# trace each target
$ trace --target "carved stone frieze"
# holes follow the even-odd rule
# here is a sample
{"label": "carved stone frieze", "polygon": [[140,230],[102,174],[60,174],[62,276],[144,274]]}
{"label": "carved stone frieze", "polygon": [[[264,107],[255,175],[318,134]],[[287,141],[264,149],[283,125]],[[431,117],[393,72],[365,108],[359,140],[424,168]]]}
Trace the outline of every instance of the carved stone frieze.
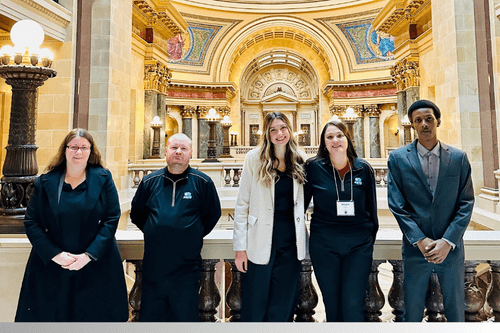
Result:
{"label": "carved stone frieze", "polygon": [[408,88],[412,87],[416,87],[420,86],[420,73],[419,64],[418,60],[414,60],[406,58],[396,64],[391,70],[391,74],[393,81],[396,85],[397,91],[402,91]]}
{"label": "carved stone frieze", "polygon": [[347,109],[347,106],[339,105],[335,105],[331,107],[330,112],[332,116],[334,115],[338,115],[336,116],[340,117],[344,114],[346,109]]}
{"label": "carved stone frieze", "polygon": [[167,66],[156,60],[151,61],[147,61],[144,67],[144,90],[154,90],[158,91],[162,93],[166,93],[170,82],[171,77],[171,73]]}

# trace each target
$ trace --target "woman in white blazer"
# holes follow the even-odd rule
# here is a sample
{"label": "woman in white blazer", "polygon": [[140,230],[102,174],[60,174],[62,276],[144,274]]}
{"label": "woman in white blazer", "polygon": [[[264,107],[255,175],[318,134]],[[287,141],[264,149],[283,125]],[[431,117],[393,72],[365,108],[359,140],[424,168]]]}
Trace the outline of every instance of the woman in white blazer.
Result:
{"label": "woman in white blazer", "polygon": [[283,322],[292,321],[299,294],[300,261],[306,257],[308,249],[308,235],[304,220],[304,197],[303,186],[306,180],[303,166],[307,155],[298,150],[288,118],[280,112],[271,112],[265,117],[262,142],[260,148],[250,151],[245,158],[235,210],[234,227],[234,240],[235,261],[238,270],[243,272],[241,297],[242,301],[241,320],[254,322],[273,321]]}

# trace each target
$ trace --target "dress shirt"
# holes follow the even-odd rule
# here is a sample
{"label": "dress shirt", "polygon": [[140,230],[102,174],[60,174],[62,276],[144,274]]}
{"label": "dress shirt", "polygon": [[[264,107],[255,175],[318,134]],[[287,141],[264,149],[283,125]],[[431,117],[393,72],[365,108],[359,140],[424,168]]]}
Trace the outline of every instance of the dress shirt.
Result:
{"label": "dress shirt", "polygon": [[[438,178],[439,174],[440,156],[440,150],[441,146],[439,141],[432,150],[429,150],[423,146],[419,141],[416,146],[420,163],[421,163],[422,169],[427,179],[431,192],[434,196],[436,188]],[[455,249],[455,244],[447,239],[443,238],[447,243],[451,245],[452,249]]]}

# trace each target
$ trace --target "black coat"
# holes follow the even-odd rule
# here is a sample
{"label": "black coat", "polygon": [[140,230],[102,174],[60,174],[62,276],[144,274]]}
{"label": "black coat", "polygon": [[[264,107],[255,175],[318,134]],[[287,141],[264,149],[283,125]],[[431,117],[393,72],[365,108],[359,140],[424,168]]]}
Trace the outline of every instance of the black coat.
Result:
{"label": "black coat", "polygon": [[118,195],[110,172],[104,168],[88,166],[86,178],[88,188],[80,200],[85,200],[86,211],[74,212],[75,216],[82,216],[84,232],[80,232],[78,247],[82,253],[87,252],[93,260],[79,271],[70,271],[63,268],[50,259],[65,249],[60,246],[63,235],[59,226],[63,221],[59,221],[59,209],[65,209],[58,206],[58,187],[63,169],[56,169],[39,177],[35,183],[35,190],[25,217],[26,233],[33,247],[27,265],[23,281],[15,320],[36,322],[43,321],[96,321],[126,321],[128,317],[127,295],[123,267],[114,236],[116,231],[120,215],[120,209]]}

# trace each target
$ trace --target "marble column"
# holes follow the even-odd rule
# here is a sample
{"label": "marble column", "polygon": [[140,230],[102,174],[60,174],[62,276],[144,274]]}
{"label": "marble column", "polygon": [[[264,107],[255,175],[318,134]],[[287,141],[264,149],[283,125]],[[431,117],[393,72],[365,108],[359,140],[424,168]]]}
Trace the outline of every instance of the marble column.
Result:
{"label": "marble column", "polygon": [[355,148],[356,154],[357,152],[358,157],[363,158],[364,156],[364,114],[362,106],[355,106],[354,108],[359,117],[355,124],[354,122],[353,129],[353,136]]}
{"label": "marble column", "polygon": [[144,110],[144,120],[143,143],[143,159],[150,158],[151,154],[152,134],[152,130],[150,124],[153,119],[153,117],[157,115],[158,99],[158,93],[153,90],[145,90],[144,95],[145,93]]}
{"label": "marble column", "polygon": [[182,132],[190,138],[193,139],[192,132],[192,118],[196,112],[196,106],[183,106],[181,110],[182,122]]}
{"label": "marble column", "polygon": [[166,95],[164,94],[159,93],[157,97],[157,110],[156,115],[160,117],[160,119],[163,123],[163,125],[160,129],[160,158],[163,159],[165,158],[165,129],[167,109],[166,100]]}
{"label": "marble column", "polygon": [[380,129],[379,122],[380,110],[378,105],[372,105],[365,107],[365,109],[369,116],[370,136],[370,158],[381,158],[380,135]]}
{"label": "marble column", "polygon": [[198,117],[198,141],[197,139],[198,154],[197,158],[203,159],[207,158],[207,154],[210,128],[206,121],[205,117],[208,113],[209,107],[198,107],[197,113]]}

